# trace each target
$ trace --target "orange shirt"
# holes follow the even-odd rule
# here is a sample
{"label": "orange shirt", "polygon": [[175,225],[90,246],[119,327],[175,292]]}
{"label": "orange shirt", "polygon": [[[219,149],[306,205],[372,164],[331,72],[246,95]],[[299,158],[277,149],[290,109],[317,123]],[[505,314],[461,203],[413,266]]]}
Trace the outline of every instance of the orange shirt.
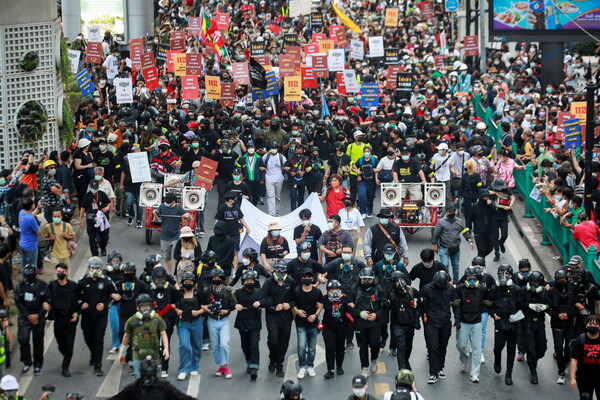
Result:
{"label": "orange shirt", "polygon": [[115,143],[115,148],[118,148],[123,143],[123,139],[122,138],[125,132],[120,131],[120,129],[118,129],[114,131],[114,134],[117,135],[117,139]]}

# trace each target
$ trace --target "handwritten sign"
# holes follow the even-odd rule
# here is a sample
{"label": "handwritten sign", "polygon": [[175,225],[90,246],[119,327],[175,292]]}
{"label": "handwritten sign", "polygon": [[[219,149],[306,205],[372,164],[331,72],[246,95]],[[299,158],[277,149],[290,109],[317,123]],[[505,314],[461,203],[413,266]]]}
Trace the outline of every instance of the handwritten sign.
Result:
{"label": "handwritten sign", "polygon": [[132,183],[149,182],[152,180],[150,170],[148,159],[148,156],[146,152],[141,152],[137,153],[133,152],[126,155],[129,166],[131,177]]}

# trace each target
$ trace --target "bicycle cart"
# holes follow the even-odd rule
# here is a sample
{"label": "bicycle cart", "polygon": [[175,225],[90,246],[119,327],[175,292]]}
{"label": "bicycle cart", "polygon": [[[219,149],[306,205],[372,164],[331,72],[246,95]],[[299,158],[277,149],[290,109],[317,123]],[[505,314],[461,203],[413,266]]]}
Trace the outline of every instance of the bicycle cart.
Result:
{"label": "bicycle cart", "polygon": [[[145,236],[147,244],[152,244],[153,230],[159,230],[163,227],[161,221],[154,220],[154,211],[159,207],[145,207]],[[197,210],[186,210],[192,217],[189,225],[197,235],[196,227],[197,215]],[[170,218],[175,218],[174,216]]]}

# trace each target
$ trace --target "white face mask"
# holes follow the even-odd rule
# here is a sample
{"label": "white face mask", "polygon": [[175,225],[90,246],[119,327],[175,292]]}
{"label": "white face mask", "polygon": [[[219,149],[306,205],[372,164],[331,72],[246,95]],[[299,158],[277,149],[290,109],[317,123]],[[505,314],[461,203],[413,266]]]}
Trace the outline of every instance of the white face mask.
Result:
{"label": "white face mask", "polygon": [[254,154],[255,150],[254,148],[250,148],[249,147],[248,152],[250,155]]}
{"label": "white face mask", "polygon": [[279,149],[271,149],[271,153],[273,154],[277,154],[278,150]]}
{"label": "white face mask", "polygon": [[243,258],[242,263],[244,266],[248,266],[250,264],[250,260],[246,259],[248,258]]}
{"label": "white face mask", "polygon": [[328,222],[328,228],[329,230],[333,230],[334,226],[334,224],[330,222],[329,224]]}
{"label": "white face mask", "polygon": [[364,396],[366,392],[366,388],[353,388],[353,392],[356,397],[362,397]]}
{"label": "white face mask", "polygon": [[306,226],[310,225],[310,222],[312,221],[308,220],[302,220],[302,225],[306,227]]}

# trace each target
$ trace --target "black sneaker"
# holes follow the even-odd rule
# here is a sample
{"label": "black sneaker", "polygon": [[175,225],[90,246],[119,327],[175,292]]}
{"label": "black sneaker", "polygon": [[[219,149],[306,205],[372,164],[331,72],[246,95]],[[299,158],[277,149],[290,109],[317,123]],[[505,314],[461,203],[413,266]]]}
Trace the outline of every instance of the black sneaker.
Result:
{"label": "black sneaker", "polygon": [[99,377],[103,376],[104,375],[102,370],[101,367],[95,367],[94,370],[94,374]]}
{"label": "black sneaker", "polygon": [[274,373],[275,371],[275,365],[274,363],[270,363],[268,366],[268,370],[270,373]]}
{"label": "black sneaker", "polygon": [[342,367],[338,367],[336,371],[337,375],[342,376],[340,375],[344,375],[344,371]]}
{"label": "black sneaker", "polygon": [[142,223],[141,222],[137,222],[136,224],[136,228],[139,229],[143,228],[142,227]]}
{"label": "black sneaker", "polygon": [[22,368],[21,372],[21,376],[24,376],[28,374],[31,368],[31,366],[26,365]]}
{"label": "black sneaker", "polygon": [[501,253],[503,253],[503,255],[506,251],[506,249],[504,243],[503,243],[499,245]]}
{"label": "black sneaker", "polygon": [[133,224],[134,218],[130,216],[129,218],[128,216],[128,221],[127,223],[130,227]]}
{"label": "black sneaker", "polygon": [[252,369],[248,366],[246,369],[246,374],[250,374],[251,370]]}
{"label": "black sneaker", "polygon": [[251,381],[255,381],[257,378],[257,369],[255,368],[251,368],[250,371],[250,375]]}
{"label": "black sneaker", "polygon": [[501,363],[499,359],[495,359],[494,363],[494,367],[493,367],[495,372],[499,374],[501,371]]}
{"label": "black sneaker", "polygon": [[537,372],[533,372],[531,375],[530,381],[532,384],[536,384],[537,386],[538,382],[538,379]]}
{"label": "black sneaker", "polygon": [[70,377],[71,375],[71,374],[68,368],[63,368],[61,373],[62,375],[62,376],[66,377]]}
{"label": "black sneaker", "polygon": [[117,217],[120,217],[121,215],[121,213],[118,209],[115,213]]}
{"label": "black sneaker", "polygon": [[500,260],[500,254],[498,253],[496,253],[493,259],[494,262],[496,262]]}
{"label": "black sneaker", "polygon": [[284,377],[285,375],[285,374],[282,368],[277,368],[276,372],[276,376],[279,377]]}
{"label": "black sneaker", "polygon": [[507,373],[505,376],[505,384],[509,386],[513,385],[513,382],[511,374]]}
{"label": "black sneaker", "polygon": [[444,371],[442,370],[438,372],[438,378],[442,379],[446,379],[446,375]]}
{"label": "black sneaker", "polygon": [[428,384],[435,384],[438,380],[438,375],[431,375],[428,380]]}
{"label": "black sneaker", "polygon": [[346,349],[350,350],[355,348],[355,346],[353,342],[347,342],[346,347]]}
{"label": "black sneaker", "polygon": [[333,378],[334,376],[334,372],[332,370],[328,370],[324,376],[324,379],[328,380],[329,379]]}
{"label": "black sneaker", "polygon": [[40,376],[42,373],[42,369],[39,367],[35,367],[34,370],[34,375],[36,376]]}
{"label": "black sneaker", "polygon": [[102,248],[101,250],[101,254],[103,257],[107,255],[107,253],[106,248]]}

